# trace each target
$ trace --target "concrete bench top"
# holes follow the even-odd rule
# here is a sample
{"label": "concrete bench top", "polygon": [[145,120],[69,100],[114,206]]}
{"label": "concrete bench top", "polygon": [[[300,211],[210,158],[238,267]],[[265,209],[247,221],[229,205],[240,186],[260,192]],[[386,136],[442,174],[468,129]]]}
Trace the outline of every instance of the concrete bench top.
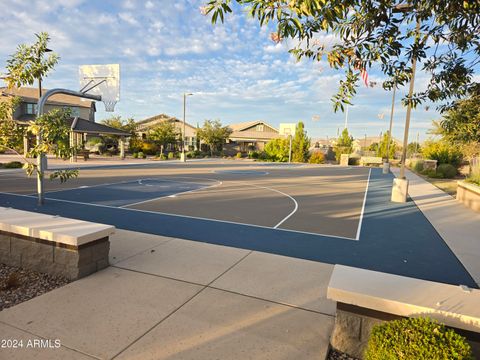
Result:
{"label": "concrete bench top", "polygon": [[109,236],[114,233],[115,228],[113,226],[66,218],[30,212],[8,208],[0,207],[0,230],[20,235],[32,237],[73,246],[78,246]]}
{"label": "concrete bench top", "polygon": [[387,313],[408,317],[427,316],[449,326],[480,333],[480,290],[411,278],[340,265],[335,265],[327,291],[327,298],[339,302]]}
{"label": "concrete bench top", "polygon": [[361,159],[362,162],[365,163],[379,163],[379,164],[383,163],[383,161],[382,157],[374,157],[362,156]]}

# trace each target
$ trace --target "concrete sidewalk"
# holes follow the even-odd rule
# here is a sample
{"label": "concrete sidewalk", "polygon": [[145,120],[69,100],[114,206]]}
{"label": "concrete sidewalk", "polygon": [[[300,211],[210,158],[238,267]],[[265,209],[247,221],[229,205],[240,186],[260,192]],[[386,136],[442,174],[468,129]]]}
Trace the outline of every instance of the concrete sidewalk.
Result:
{"label": "concrete sidewalk", "polygon": [[[2,339],[23,339],[24,349],[0,349],[0,357],[7,359],[194,359],[324,359],[328,351],[329,338],[334,324],[335,304],[326,299],[326,290],[333,266],[321,263],[240,249],[121,230],[117,230],[111,241],[111,266],[107,269],[26,302],[0,312],[0,334]],[[60,340],[61,348],[40,349],[25,348],[28,340],[35,339]]]}
{"label": "concrete sidewalk", "polygon": [[[460,203],[454,198],[414,173],[407,169],[406,176],[409,181],[409,195],[415,203],[460,261],[465,268],[470,274],[476,283],[480,286],[480,214],[466,207]],[[398,177],[399,173],[399,168],[392,168],[392,172]]]}

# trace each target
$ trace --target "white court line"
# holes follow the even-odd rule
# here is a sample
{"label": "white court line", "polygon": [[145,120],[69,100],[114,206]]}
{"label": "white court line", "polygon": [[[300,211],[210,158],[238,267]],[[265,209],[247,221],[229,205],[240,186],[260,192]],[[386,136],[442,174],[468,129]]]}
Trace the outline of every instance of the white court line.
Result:
{"label": "white court line", "polygon": [[258,188],[261,188],[276,192],[289,198],[293,201],[294,205],[294,209],[284,218],[277,224],[272,228],[276,229],[283,223],[293,215],[298,209],[298,204],[296,200],[291,196],[279,190],[273,188],[262,186],[251,184],[248,185]]}
{"label": "white court line", "polygon": [[[137,183],[140,185],[145,185],[140,182],[150,180],[154,181],[173,182],[180,182],[177,180],[157,178],[147,178],[128,180],[121,181],[119,182],[105,183],[90,185],[83,185],[78,187],[53,190],[44,193],[47,194],[61,192],[66,191],[84,189],[104,186],[108,186],[121,184],[132,183]],[[217,181],[219,180],[209,178],[193,177],[174,177],[181,179],[199,179],[213,181]],[[202,183],[196,182],[191,182],[183,181],[183,183],[187,183],[196,184],[202,185]],[[38,195],[35,193],[29,195],[33,196]]]}
{"label": "white court line", "polygon": [[[156,198],[146,200],[134,203],[119,206],[120,208],[124,208],[137,205],[142,204],[153,201],[162,199],[163,198],[171,197],[175,197],[182,194],[193,193],[193,192],[207,189],[215,187],[222,185],[223,181],[219,181],[217,182],[219,183],[208,186],[200,188],[185,191],[172,194],[168,195],[164,195]],[[200,183],[196,183],[190,182],[192,184],[198,184],[202,185]]]}
{"label": "white court line", "polygon": [[[236,222],[231,221],[200,217],[185,215],[173,214],[169,213],[145,210],[136,209],[132,208],[121,208],[113,206],[98,204],[87,203],[75,201],[50,198],[45,198],[45,200],[82,205],[104,208],[113,209],[119,209],[127,211],[132,211],[136,212],[145,213],[157,214],[175,217],[215,222],[231,224],[236,225],[240,225],[285,232],[303,234],[318,236],[335,238],[343,240],[355,241],[358,239],[327,234],[316,233],[279,228],[276,228],[267,226]],[[36,198],[36,196],[27,195],[4,192],[0,192],[2,194],[25,197],[32,198]]]}
{"label": "white court line", "polygon": [[363,202],[363,203],[360,215],[359,222],[356,235],[356,240],[360,240],[360,236],[363,219],[364,212],[365,208],[368,191],[371,172],[372,169],[370,168],[366,186]]}

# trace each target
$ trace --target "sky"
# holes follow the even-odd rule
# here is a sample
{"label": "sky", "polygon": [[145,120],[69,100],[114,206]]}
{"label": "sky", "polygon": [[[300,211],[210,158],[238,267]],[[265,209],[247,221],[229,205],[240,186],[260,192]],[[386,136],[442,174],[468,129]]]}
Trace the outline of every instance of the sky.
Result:
{"label": "sky", "polygon": [[[294,45],[291,41],[275,44],[270,38],[271,29],[261,27],[241,10],[229,15],[224,24],[211,25],[210,17],[202,15],[199,9],[205,1],[189,0],[104,0],[100,1],[90,0],[2,0],[2,40],[0,44],[0,72],[4,72],[6,61],[20,43],[34,43],[36,32],[47,31],[51,37],[50,47],[61,57],[60,62],[44,81],[44,88],[60,87],[79,90],[78,66],[84,64],[102,64],[119,63],[121,68],[120,100],[114,113],[106,113],[102,104],[97,104],[97,122],[116,114],[125,118],[132,117],[137,121],[162,113],[183,119],[183,93],[194,93],[187,100],[187,122],[194,125],[203,123],[205,119],[218,119],[224,124],[258,120],[262,120],[278,128],[280,123],[292,123],[303,121],[309,136],[315,138],[335,137],[338,130],[344,130],[345,113],[334,113],[331,98],[336,92],[343,72],[330,69],[327,63],[308,60],[297,62],[287,51]],[[388,129],[392,95],[380,87],[372,88],[361,86],[348,111],[348,129],[355,137],[376,136]],[[425,139],[433,121],[440,118],[433,105],[427,110],[422,106],[413,111],[410,129],[410,139],[414,140],[419,135],[421,140]],[[395,105],[393,135],[399,139],[403,139],[406,109],[399,103],[407,89],[399,89]],[[426,87],[427,76],[418,71],[415,89],[419,91]],[[374,66],[369,72],[369,80],[381,83],[383,76]],[[331,35],[318,35],[327,45],[333,41]]]}

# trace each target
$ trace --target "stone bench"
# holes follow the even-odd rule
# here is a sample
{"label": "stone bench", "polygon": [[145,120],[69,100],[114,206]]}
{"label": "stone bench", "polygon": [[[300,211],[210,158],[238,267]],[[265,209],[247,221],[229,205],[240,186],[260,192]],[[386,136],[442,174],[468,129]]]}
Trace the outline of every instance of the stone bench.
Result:
{"label": "stone bench", "polygon": [[374,165],[381,165],[383,164],[383,160],[382,157],[376,157],[362,156],[360,159],[360,164],[361,166]]}
{"label": "stone bench", "polygon": [[114,227],[107,225],[18,210],[9,208],[0,207],[0,262],[7,265],[20,267],[54,275],[60,275],[72,280],[81,278],[104,268],[108,266],[109,245],[109,236],[114,233]]}
{"label": "stone bench", "polygon": [[404,317],[429,317],[455,329],[459,333],[467,338],[477,355],[480,350],[480,290],[422,280],[340,265],[335,265],[327,291],[327,298],[337,302],[337,311],[334,331],[331,338],[331,345],[335,348],[356,357],[361,358],[368,341],[372,327],[385,321],[397,319]]}

